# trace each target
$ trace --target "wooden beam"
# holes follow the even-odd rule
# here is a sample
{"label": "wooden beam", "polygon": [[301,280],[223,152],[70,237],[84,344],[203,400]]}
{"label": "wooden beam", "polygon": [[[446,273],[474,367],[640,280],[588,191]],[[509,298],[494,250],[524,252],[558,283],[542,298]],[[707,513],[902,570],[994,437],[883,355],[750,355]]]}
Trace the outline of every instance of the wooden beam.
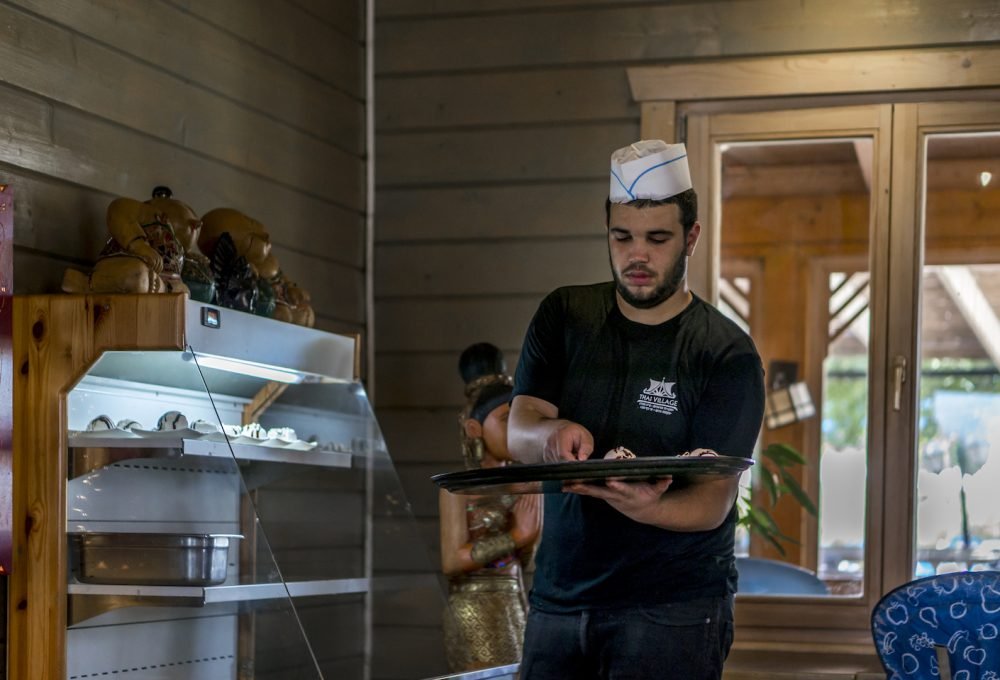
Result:
{"label": "wooden beam", "polygon": [[934,270],[945,289],[981,344],[983,348],[996,367],[1000,369],[1000,323],[991,303],[984,294],[979,284],[968,267],[959,265],[937,267]]}
{"label": "wooden beam", "polygon": [[278,398],[279,398],[288,387],[288,383],[272,382],[268,382],[264,387],[259,390],[247,404],[243,407],[241,419],[241,424],[245,426],[253,423],[258,422],[260,415]]}
{"label": "wooden beam", "polygon": [[660,139],[668,143],[673,143],[677,142],[676,121],[676,107],[674,101],[655,101],[641,104],[641,130],[640,135],[642,139]]}
{"label": "wooden beam", "polygon": [[[722,205],[722,232],[724,236],[723,251],[752,245],[766,245],[795,241],[801,245],[826,243],[867,245],[869,237],[868,196],[859,193],[837,196],[785,196],[781,197],[751,196],[728,199]],[[1000,190],[987,189],[929,191],[927,195],[926,214],[926,246],[928,263],[956,263],[954,258],[943,259],[943,253],[962,248],[977,248],[996,243],[996,226],[1000,221]],[[957,263],[966,262],[960,257]]]}
{"label": "wooden beam", "polygon": [[1000,46],[979,46],[960,49],[944,48],[849,52],[754,58],[629,68],[628,75],[633,97],[638,102],[665,100],[675,101],[834,94],[990,87],[1000,86]]}
{"label": "wooden beam", "polygon": [[863,169],[856,162],[834,163],[809,163],[805,157],[802,164],[778,165],[742,165],[725,167],[720,185],[723,200],[735,197],[758,196],[816,196],[846,194],[866,195],[868,191]]}

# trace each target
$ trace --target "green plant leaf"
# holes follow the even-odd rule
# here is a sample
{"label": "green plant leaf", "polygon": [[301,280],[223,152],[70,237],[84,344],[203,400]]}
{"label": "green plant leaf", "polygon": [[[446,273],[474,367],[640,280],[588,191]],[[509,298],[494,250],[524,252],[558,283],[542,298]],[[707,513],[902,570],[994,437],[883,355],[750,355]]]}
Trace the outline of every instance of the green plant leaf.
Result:
{"label": "green plant leaf", "polygon": [[759,478],[763,486],[769,493],[772,507],[776,504],[780,495],[778,487],[774,477],[774,473],[770,469],[765,466],[761,466]]}
{"label": "green plant leaf", "polygon": [[763,508],[758,507],[753,510],[766,528],[769,534],[791,543],[797,544],[798,542],[793,538],[783,533],[780,529],[777,523],[768,511]]}
{"label": "green plant leaf", "polygon": [[817,510],[813,502],[801,487],[796,479],[786,470],[782,469],[781,472],[783,483],[782,488],[792,495],[801,504],[803,508],[813,516],[817,516]]}
{"label": "green plant leaf", "polygon": [[790,465],[805,465],[806,461],[797,451],[787,444],[779,443],[773,443],[764,448],[760,454],[776,463],[779,467],[784,468]]}
{"label": "green plant leaf", "polygon": [[778,541],[772,532],[771,528],[764,524],[756,512],[750,512],[746,517],[748,528],[755,531],[769,542],[782,556],[786,555],[785,549]]}
{"label": "green plant leaf", "polygon": [[[770,501],[770,507],[774,507],[782,495],[791,495],[808,512],[813,516],[817,515],[816,507],[797,480],[788,470],[794,466],[807,464],[802,455],[788,444],[774,443],[761,450],[761,459],[753,472],[756,490],[765,489]],[[742,488],[737,501],[738,517],[738,524],[746,528],[748,532],[758,535],[771,544],[782,555],[787,554],[781,542],[799,544],[796,540],[782,532],[777,523],[767,510],[763,496],[754,505],[752,491]]]}

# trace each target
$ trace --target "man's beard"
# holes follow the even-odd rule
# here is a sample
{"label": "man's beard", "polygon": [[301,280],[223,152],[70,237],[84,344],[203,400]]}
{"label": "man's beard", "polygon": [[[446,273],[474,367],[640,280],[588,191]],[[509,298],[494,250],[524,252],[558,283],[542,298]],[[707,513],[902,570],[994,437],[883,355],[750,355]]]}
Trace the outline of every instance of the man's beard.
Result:
{"label": "man's beard", "polygon": [[[623,282],[622,277],[631,268],[627,268],[620,274],[612,264],[612,270],[618,292],[629,305],[639,309],[647,309],[655,307],[675,294],[679,288],[686,275],[686,253],[682,250],[672,266],[667,272],[662,283],[651,291],[647,296],[637,297],[631,293]],[[650,271],[643,267],[638,267],[643,271]]]}

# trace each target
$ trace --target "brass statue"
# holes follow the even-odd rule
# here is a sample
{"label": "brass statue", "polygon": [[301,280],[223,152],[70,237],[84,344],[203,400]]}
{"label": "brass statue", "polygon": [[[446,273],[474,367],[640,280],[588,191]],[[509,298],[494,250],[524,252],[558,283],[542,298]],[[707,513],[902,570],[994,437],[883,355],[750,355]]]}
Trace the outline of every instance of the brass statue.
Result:
{"label": "brass statue", "polygon": [[211,260],[217,291],[217,303],[224,306],[310,327],[315,323],[315,316],[308,293],[291,282],[282,271],[273,253],[268,231],[261,223],[232,208],[217,208],[203,215],[203,225],[198,242],[200,248]]}
{"label": "brass statue", "polygon": [[[455,495],[442,489],[439,494],[442,570],[449,580],[448,610],[444,622],[446,654],[452,673],[520,662],[527,607],[522,570],[529,562],[540,533],[540,495]],[[487,343],[480,343],[465,349],[460,360],[460,370],[466,383],[467,402],[458,419],[466,468],[506,466],[511,460],[506,443],[506,430],[512,384],[499,349]]]}
{"label": "brass statue", "polygon": [[202,223],[189,206],[173,198],[170,188],[160,186],[154,188],[151,199],[144,202],[128,198],[117,198],[108,206],[107,223],[110,235],[90,275],[69,268],[65,273],[62,288],[66,293],[144,293],[183,292],[200,301],[210,302],[214,294],[214,281],[208,260],[200,251],[197,242]]}
{"label": "brass statue", "polygon": [[308,292],[298,286],[283,273],[271,249],[270,236],[263,225],[233,208],[217,208],[199,218],[189,206],[173,198],[169,187],[159,186],[153,189],[152,198],[144,202],[128,198],[117,198],[108,206],[107,223],[110,235],[90,275],[70,268],[66,270],[61,288],[68,293],[187,293],[194,299],[305,326],[314,326],[315,316]]}

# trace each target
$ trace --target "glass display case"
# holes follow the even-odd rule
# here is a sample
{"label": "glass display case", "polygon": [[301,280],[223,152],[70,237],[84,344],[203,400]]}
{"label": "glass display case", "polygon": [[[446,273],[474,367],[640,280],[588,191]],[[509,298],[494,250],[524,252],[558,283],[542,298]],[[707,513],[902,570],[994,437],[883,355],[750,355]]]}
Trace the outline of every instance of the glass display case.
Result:
{"label": "glass display case", "polygon": [[405,649],[425,643],[420,631],[405,625],[414,608],[444,610],[443,588],[417,530],[358,373],[358,340],[168,296],[39,296],[20,300],[16,311],[26,326],[14,353],[26,362],[15,390],[16,414],[26,419],[14,455],[23,473],[15,493],[15,513],[43,523],[16,551],[12,596],[28,603],[12,615],[10,669],[13,677],[244,678],[337,678],[424,677],[444,673],[444,666],[406,669]]}

